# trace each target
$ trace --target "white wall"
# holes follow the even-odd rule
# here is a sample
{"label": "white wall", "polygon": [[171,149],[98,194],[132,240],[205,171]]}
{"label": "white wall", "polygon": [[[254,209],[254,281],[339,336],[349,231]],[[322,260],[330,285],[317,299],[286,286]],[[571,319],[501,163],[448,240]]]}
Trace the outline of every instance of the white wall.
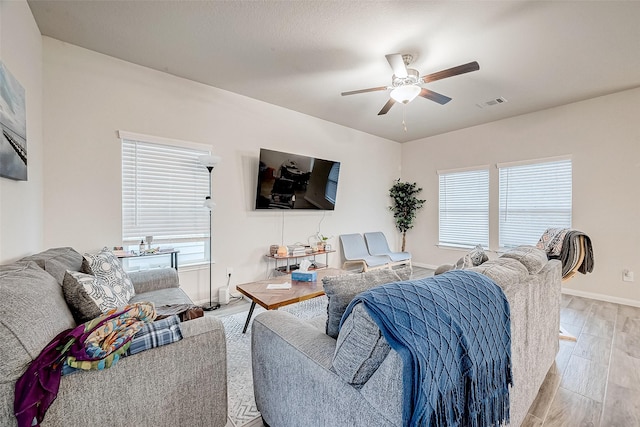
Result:
{"label": "white wall", "polygon": [[[391,238],[396,236],[392,215],[388,210],[388,190],[399,175],[401,147],[396,143],[232,93],[135,65],[43,36],[44,85],[45,173],[45,224],[44,243],[46,247],[69,245],[82,252],[121,244],[121,212],[120,143],[116,136],[117,130],[210,144],[214,153],[224,160],[213,172],[213,195],[217,204],[213,219],[214,288],[226,285],[226,267],[234,268],[233,285],[266,277],[267,264],[264,255],[272,244],[279,244],[283,233],[285,243],[304,242],[317,231],[322,219],[322,233],[335,236],[332,243],[338,247],[337,234],[381,230]],[[328,213],[311,212],[254,211],[258,157],[260,147],[341,161],[341,167],[336,210]],[[190,297],[199,300],[208,299],[208,280],[205,272],[182,269],[181,282]],[[340,255],[334,254],[329,258],[332,266],[340,266]],[[284,233],[281,226],[283,213],[285,218]]]}
{"label": "white wall", "polygon": [[[593,273],[585,275],[579,274],[563,285],[568,292],[640,306],[640,192],[640,128],[638,124],[638,112],[640,108],[640,88],[461,130],[404,144],[402,148],[402,179],[418,182],[425,189],[421,195],[428,201],[417,219],[417,226],[409,235],[409,247],[416,261],[433,265],[455,262],[463,252],[438,248],[438,179],[436,171],[490,164],[490,236],[493,250],[497,245],[497,210],[498,184],[496,163],[549,157],[571,154],[573,169],[573,228],[581,230],[591,237],[595,255],[595,268]],[[636,273],[636,283],[622,282],[622,271],[626,267]]]}
{"label": "white wall", "polygon": [[7,68],[25,89],[27,130],[28,181],[15,181],[5,178],[0,178],[0,263],[10,262],[23,256],[40,250],[42,245],[43,222],[42,218],[43,164],[42,120],[42,39],[26,1],[0,1],[0,58]]}

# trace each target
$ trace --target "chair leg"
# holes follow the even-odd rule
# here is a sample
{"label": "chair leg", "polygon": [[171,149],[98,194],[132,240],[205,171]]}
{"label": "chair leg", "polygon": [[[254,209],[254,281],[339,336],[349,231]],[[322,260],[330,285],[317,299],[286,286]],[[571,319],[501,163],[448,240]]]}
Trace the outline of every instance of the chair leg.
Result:
{"label": "chair leg", "polygon": [[560,339],[568,341],[577,341],[577,338],[573,335],[568,332],[564,327],[560,326],[559,336],[559,340]]}
{"label": "chair leg", "polygon": [[363,272],[367,271],[367,266],[365,262],[361,260],[355,260],[353,261],[345,261],[343,264],[342,268],[343,270],[347,270],[349,266],[355,265],[359,265],[362,269]]}

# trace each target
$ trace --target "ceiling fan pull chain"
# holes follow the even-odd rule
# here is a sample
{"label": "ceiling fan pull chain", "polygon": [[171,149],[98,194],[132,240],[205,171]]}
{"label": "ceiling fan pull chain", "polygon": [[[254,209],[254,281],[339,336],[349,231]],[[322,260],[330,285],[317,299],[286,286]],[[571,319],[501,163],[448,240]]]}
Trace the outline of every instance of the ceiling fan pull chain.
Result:
{"label": "ceiling fan pull chain", "polygon": [[402,123],[404,131],[405,132],[407,132],[407,128],[405,120],[406,114],[406,104],[403,104],[403,118]]}

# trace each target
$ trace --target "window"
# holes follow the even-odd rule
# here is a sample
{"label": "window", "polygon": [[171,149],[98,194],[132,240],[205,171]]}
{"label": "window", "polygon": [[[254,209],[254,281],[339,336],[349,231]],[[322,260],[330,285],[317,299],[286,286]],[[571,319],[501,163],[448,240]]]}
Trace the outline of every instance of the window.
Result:
{"label": "window", "polygon": [[209,235],[209,211],[203,206],[205,198],[209,193],[209,172],[198,160],[200,156],[209,154],[206,146],[119,132],[122,143],[122,236],[123,244],[137,247],[141,239],[148,235],[153,236],[153,244],[180,249],[180,265],[184,265],[206,262],[210,253],[208,249]]}
{"label": "window", "polygon": [[499,171],[499,244],[501,248],[518,246],[523,244],[535,245],[545,230],[550,227],[570,228],[572,212],[572,163],[570,159],[557,160],[527,164],[498,165]]}
{"label": "window", "polygon": [[465,247],[472,247],[478,244],[488,248],[489,240],[489,173],[488,169],[463,171],[439,172],[439,244],[444,246]]}
{"label": "window", "polygon": [[340,163],[335,162],[332,166],[328,176],[325,192],[325,198],[330,202],[335,205],[336,202],[337,188],[340,166]]}

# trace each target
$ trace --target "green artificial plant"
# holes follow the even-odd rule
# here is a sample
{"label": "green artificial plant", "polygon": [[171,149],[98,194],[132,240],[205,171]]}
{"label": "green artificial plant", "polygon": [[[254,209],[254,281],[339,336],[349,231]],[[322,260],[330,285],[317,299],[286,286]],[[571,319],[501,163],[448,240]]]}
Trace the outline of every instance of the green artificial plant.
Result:
{"label": "green artificial plant", "polygon": [[405,251],[406,239],[406,232],[414,227],[414,222],[417,211],[422,207],[425,201],[415,196],[422,191],[422,188],[418,188],[416,183],[401,182],[399,178],[390,189],[389,194],[393,201],[393,206],[388,207],[393,213],[396,223],[396,227],[402,234],[402,251]]}

